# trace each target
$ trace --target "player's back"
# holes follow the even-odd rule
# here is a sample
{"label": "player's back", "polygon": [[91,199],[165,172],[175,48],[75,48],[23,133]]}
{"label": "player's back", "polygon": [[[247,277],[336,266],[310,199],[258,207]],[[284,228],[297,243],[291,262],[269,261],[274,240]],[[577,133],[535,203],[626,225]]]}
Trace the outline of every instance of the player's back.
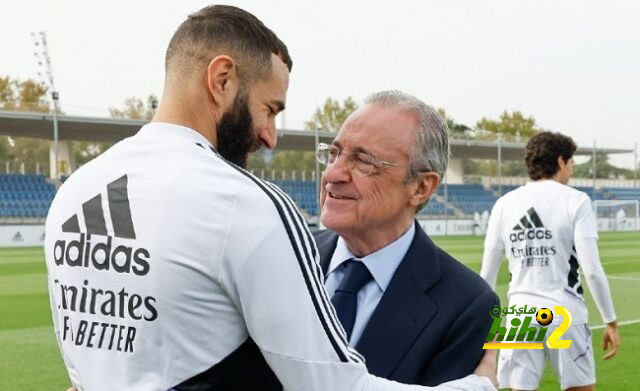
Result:
{"label": "player's back", "polygon": [[[587,218],[591,207],[589,197],[585,194],[553,180],[544,180],[528,183],[506,194],[498,200],[492,212],[491,221],[485,244],[490,247],[497,241],[501,244],[509,261],[509,270],[512,277],[509,287],[510,302],[549,307],[560,304],[575,308],[579,312],[575,304],[583,303],[582,290],[578,276],[578,266],[574,246],[574,239],[595,233],[594,221]],[[583,314],[576,313],[581,319]]]}
{"label": "player's back", "polygon": [[54,320],[65,363],[74,382],[87,389],[167,389],[205,370],[228,355],[247,339],[246,327],[234,303],[228,300],[217,279],[219,256],[222,252],[236,193],[250,198],[254,192],[257,209],[263,206],[264,195],[252,188],[249,180],[214,153],[200,135],[188,129],[166,124],[151,124],[144,127],[137,135],[119,143],[72,175],[61,188],[52,204],[46,224],[45,248]]}

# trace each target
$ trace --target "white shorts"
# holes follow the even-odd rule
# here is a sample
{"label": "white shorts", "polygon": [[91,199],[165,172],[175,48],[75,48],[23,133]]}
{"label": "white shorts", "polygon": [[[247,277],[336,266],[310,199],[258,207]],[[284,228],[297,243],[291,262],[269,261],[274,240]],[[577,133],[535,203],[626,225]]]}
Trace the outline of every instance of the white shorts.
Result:
{"label": "white shorts", "polygon": [[[569,349],[548,349],[545,343],[544,350],[501,350],[499,355],[498,368],[498,380],[501,388],[509,388],[523,390],[533,390],[537,389],[545,367],[545,359],[550,358],[555,373],[563,390],[572,387],[584,386],[595,384],[595,368],[591,332],[587,324],[574,324],[562,335],[561,340],[572,340]],[[549,327],[545,337],[545,342],[547,337],[558,327]]]}

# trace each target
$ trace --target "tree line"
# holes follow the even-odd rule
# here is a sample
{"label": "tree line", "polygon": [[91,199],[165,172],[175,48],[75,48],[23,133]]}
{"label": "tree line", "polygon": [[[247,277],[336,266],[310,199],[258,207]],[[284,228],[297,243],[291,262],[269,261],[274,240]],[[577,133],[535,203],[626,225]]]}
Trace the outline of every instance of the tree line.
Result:
{"label": "tree line", "polygon": [[[53,111],[47,88],[44,84],[31,79],[25,80],[5,76],[0,78],[0,110],[14,111],[51,113]],[[49,161],[49,149],[50,141],[36,138],[0,136],[0,170],[4,171],[4,166],[7,161],[14,172],[23,164],[32,171],[36,164],[40,164],[40,172],[48,173]],[[114,107],[109,108],[111,117],[147,120],[151,119],[155,110],[156,96],[150,95],[146,101],[136,97],[126,99],[123,107],[119,109]],[[100,142],[72,141],[72,162],[77,166],[84,164],[108,149],[114,143],[110,142]]]}
{"label": "tree line", "polygon": [[[458,139],[488,141],[494,141],[499,138],[504,141],[525,143],[531,137],[537,133],[546,130],[539,126],[533,116],[527,116],[519,111],[504,111],[498,119],[482,118],[472,127],[458,122],[443,109],[439,108],[438,113],[446,122],[452,139]],[[360,106],[351,96],[342,101],[328,97],[323,104],[317,108],[309,121],[305,122],[305,129],[337,132],[349,115]],[[249,167],[254,169],[297,170],[313,171],[315,167],[315,157],[313,152],[291,151],[280,151],[273,156],[269,153],[265,155],[255,154],[250,158]],[[498,176],[498,164],[497,160],[463,158],[463,167],[466,176]],[[634,173],[632,169],[619,168],[610,164],[608,155],[599,152],[596,156],[596,170],[597,178],[634,178]],[[518,160],[503,161],[500,169],[502,176],[514,176],[518,177],[527,176],[526,169],[523,159]],[[581,178],[593,178],[593,168],[592,157],[587,162],[574,165],[574,177]],[[640,174],[640,165],[637,169]]]}
{"label": "tree line", "polygon": [[[545,130],[537,124],[534,116],[527,116],[519,111],[505,111],[496,119],[483,117],[471,127],[458,122],[443,109],[438,109],[439,114],[445,119],[452,139],[483,140],[502,140],[512,142],[524,142],[537,133]],[[34,112],[52,112],[46,86],[31,79],[21,80],[7,76],[0,78],[0,110]],[[48,165],[49,141],[35,138],[0,136],[0,163],[9,162],[14,168],[23,163],[31,165],[41,163],[41,172],[46,172]],[[250,156],[247,168],[258,170],[282,170],[313,171],[315,167],[315,153],[310,151],[265,151]],[[349,97],[341,101],[328,97],[304,125],[305,130],[338,131],[349,115],[359,107],[358,102]],[[121,108],[111,107],[109,110],[111,117],[145,120],[149,120],[153,117],[158,98],[150,94],[145,100],[137,97],[128,97]],[[78,166],[84,164],[109,148],[113,144],[108,142],[73,141],[72,145],[74,164]],[[616,167],[609,163],[607,155],[599,153],[596,157],[596,170],[597,178],[633,178],[634,174],[633,170]],[[498,166],[496,160],[471,159],[467,158],[463,160],[465,175],[477,176],[498,175]],[[503,176],[527,176],[523,161],[503,161],[501,171]],[[586,163],[574,165],[574,177],[591,178],[593,174],[593,164],[590,157]]]}

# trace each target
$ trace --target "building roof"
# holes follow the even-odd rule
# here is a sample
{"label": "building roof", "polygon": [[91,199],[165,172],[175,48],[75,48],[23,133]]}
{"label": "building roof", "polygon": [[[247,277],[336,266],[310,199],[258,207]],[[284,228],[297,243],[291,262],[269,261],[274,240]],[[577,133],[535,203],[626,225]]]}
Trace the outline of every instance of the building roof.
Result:
{"label": "building roof", "polygon": [[[96,141],[117,141],[135,134],[147,121],[112,118],[58,115],[59,140]],[[53,115],[48,113],[37,113],[0,111],[0,135],[7,135],[15,137],[29,137],[53,140]],[[498,150],[500,146],[502,160],[521,160],[524,155],[525,143],[467,140],[451,140],[451,151],[454,158],[460,157],[484,159],[498,159]],[[311,131],[304,130],[278,129],[278,150],[314,150],[316,133]],[[612,154],[633,153],[633,149],[595,148],[598,153]],[[317,133],[319,142],[331,142],[335,136],[335,132],[321,131]],[[593,147],[578,147],[575,155],[592,155]]]}

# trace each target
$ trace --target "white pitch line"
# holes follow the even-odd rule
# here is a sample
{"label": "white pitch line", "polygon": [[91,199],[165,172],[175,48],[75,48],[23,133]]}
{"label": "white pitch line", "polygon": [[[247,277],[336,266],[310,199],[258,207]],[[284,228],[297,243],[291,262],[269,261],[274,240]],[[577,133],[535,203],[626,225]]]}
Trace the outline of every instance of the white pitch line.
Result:
{"label": "white pitch line", "polygon": [[[640,323],[640,319],[635,319],[637,320],[630,320],[626,321],[618,322],[618,325],[621,326],[635,324]],[[592,331],[593,330],[603,329],[607,326],[605,325],[599,325],[591,327]]]}
{"label": "white pitch line", "polygon": [[622,280],[633,281],[639,281],[640,283],[640,277],[625,277],[613,275],[608,275],[607,277],[610,279]]}
{"label": "white pitch line", "polygon": [[633,263],[636,261],[631,261],[631,260],[629,261],[616,261],[606,262],[602,262],[600,263],[604,266],[608,265],[621,264]]}

